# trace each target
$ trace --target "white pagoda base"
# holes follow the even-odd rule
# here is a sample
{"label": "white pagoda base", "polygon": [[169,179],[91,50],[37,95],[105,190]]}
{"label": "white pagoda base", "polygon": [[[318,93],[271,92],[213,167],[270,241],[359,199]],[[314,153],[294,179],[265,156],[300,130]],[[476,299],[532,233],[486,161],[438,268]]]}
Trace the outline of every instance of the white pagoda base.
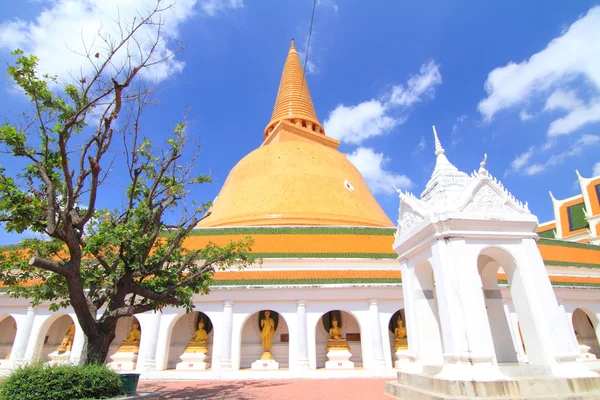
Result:
{"label": "white pagoda base", "polygon": [[13,364],[11,360],[7,359],[0,359],[0,369],[11,369],[11,368]]}
{"label": "white pagoda base", "polygon": [[263,360],[259,359],[251,364],[251,369],[254,370],[278,370],[279,368],[279,364],[277,361],[273,360]]}
{"label": "white pagoda base", "polygon": [[395,353],[395,361],[394,365],[396,369],[402,369],[410,367],[414,365],[416,360],[418,357],[417,355],[407,349],[398,349]]}
{"label": "white pagoda base", "polygon": [[596,360],[598,358],[592,353],[590,353],[590,346],[588,346],[584,344],[579,344],[580,355],[578,359],[584,361]]}
{"label": "white pagoda base", "polygon": [[176,370],[207,370],[210,366],[210,358],[207,353],[184,353],[179,357],[182,361],[176,364]]}
{"label": "white pagoda base", "polygon": [[349,350],[341,350],[333,349],[328,351],[327,356],[328,360],[325,364],[325,369],[354,369],[354,362],[349,360],[352,355]]}
{"label": "white pagoda base", "polygon": [[[397,381],[386,382],[385,392],[390,396],[402,399],[438,400],[459,399],[465,399],[482,400],[492,398],[496,400],[527,400],[535,398],[541,400],[598,400],[600,377],[578,377],[553,376],[551,370],[545,371],[543,366],[516,365],[501,371],[507,373],[504,379],[499,380],[491,378],[487,380],[446,380],[438,377],[439,366],[432,368],[424,367],[421,373],[407,373],[403,371],[399,372]],[[519,376],[508,376],[516,371]]]}
{"label": "white pagoda base", "polygon": [[110,357],[113,361],[108,364],[108,367],[116,371],[132,371],[136,369],[136,365],[138,356],[138,353],[130,352],[117,352]]}
{"label": "white pagoda base", "polygon": [[66,365],[70,363],[70,359],[71,351],[62,352],[54,351],[47,356],[51,360],[46,363],[51,366],[62,365]]}

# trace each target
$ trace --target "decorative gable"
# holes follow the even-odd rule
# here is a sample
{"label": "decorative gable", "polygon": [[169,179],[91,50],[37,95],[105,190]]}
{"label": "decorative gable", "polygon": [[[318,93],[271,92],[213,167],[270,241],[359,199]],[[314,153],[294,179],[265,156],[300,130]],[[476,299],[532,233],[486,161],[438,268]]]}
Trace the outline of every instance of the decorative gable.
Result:
{"label": "decorative gable", "polygon": [[471,194],[460,209],[460,211],[484,214],[517,214],[526,213],[523,205],[518,203],[499,187],[495,187],[494,183],[488,179],[482,179],[475,187]]}

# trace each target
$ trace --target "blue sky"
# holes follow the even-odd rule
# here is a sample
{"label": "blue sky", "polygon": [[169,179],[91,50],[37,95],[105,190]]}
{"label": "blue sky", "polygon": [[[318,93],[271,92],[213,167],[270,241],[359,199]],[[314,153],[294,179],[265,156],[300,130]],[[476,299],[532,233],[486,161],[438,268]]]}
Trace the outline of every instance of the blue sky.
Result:
{"label": "blue sky", "polygon": [[[466,173],[477,169],[484,153],[488,153],[488,168],[521,201],[529,201],[530,209],[543,221],[553,218],[549,190],[559,199],[578,194],[576,168],[584,177],[600,172],[600,9],[596,1],[463,1],[459,0],[374,2],[320,0],[316,9],[307,78],[316,111],[328,134],[341,140],[340,149],[359,167],[379,202],[393,221],[398,217],[398,198],[391,183],[420,195],[435,165],[431,125],[435,124],[450,161]],[[155,76],[159,81],[161,105],[155,106],[144,122],[145,133],[155,141],[163,140],[187,107],[191,107],[191,134],[199,137],[202,148],[199,170],[211,173],[214,183],[194,190],[192,196],[203,201],[215,198],[229,171],[241,158],[261,144],[263,131],[270,118],[290,40],[293,36],[301,53],[305,50],[313,0],[281,1],[205,0],[179,0],[167,21],[167,39],[183,42],[187,48]],[[10,50],[19,47],[40,56],[43,69],[67,77],[66,70],[77,71],[80,60],[69,50],[79,45],[86,30],[117,14],[130,15],[145,1],[89,0],[6,2],[0,10],[0,57],[10,62]],[[0,109],[4,118],[27,109],[25,98],[11,89],[5,73],[0,84]],[[122,178],[116,170],[102,196],[102,206],[119,206]],[[18,242],[18,237],[0,231],[0,244]],[[6,155],[1,155],[0,165],[10,164]]]}

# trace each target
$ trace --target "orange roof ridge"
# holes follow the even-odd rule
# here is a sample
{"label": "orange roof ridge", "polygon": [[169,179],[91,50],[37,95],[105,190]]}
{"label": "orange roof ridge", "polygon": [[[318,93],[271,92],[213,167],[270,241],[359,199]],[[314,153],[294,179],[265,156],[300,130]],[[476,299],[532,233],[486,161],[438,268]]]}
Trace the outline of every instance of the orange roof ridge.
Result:
{"label": "orange roof ridge", "polygon": [[280,121],[286,120],[311,130],[317,133],[324,134],[324,130],[317,117],[311,98],[307,82],[306,82],[301,62],[292,39],[286,61],[283,71],[277,96],[271,119],[264,132],[264,136],[266,139]]}

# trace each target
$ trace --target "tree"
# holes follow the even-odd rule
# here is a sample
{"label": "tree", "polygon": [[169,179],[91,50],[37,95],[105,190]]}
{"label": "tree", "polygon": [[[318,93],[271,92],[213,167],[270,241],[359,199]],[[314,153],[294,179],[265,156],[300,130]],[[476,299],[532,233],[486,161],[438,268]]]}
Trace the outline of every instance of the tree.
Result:
{"label": "tree", "polygon": [[[13,163],[25,165],[20,174],[10,173],[0,166],[0,221],[7,231],[20,233],[26,230],[46,235],[46,239],[24,239],[21,248],[0,253],[0,279],[9,289],[11,295],[30,298],[34,305],[50,301],[52,310],[71,305],[87,338],[85,363],[104,363],[119,319],[170,305],[192,309],[193,294],[209,292],[214,271],[235,266],[241,268],[253,263],[250,237],[221,247],[211,243],[200,249],[185,248],[184,241],[201,219],[209,215],[210,202],[198,204],[188,201],[189,186],[210,182],[210,176],[193,174],[198,151],[186,159],[188,122],[186,117],[176,125],[163,145],[157,146],[141,134],[142,112],[154,101],[152,87],[144,77],[153,68],[167,61],[174,53],[157,52],[161,42],[162,13],[169,9],[158,0],[155,7],[129,24],[119,23],[119,36],[115,39],[98,32],[105,51],[90,50],[84,55],[93,66],[93,74],[82,75],[71,83],[60,83],[57,77],[39,76],[37,57],[15,50],[16,62],[7,69],[15,84],[30,99],[32,112],[23,114],[17,122],[7,120],[0,128],[0,142]],[[114,209],[100,208],[102,196],[114,196],[115,188],[106,186],[113,163],[121,163],[127,184],[122,197],[123,206]],[[114,160],[109,152],[125,154]]]}

